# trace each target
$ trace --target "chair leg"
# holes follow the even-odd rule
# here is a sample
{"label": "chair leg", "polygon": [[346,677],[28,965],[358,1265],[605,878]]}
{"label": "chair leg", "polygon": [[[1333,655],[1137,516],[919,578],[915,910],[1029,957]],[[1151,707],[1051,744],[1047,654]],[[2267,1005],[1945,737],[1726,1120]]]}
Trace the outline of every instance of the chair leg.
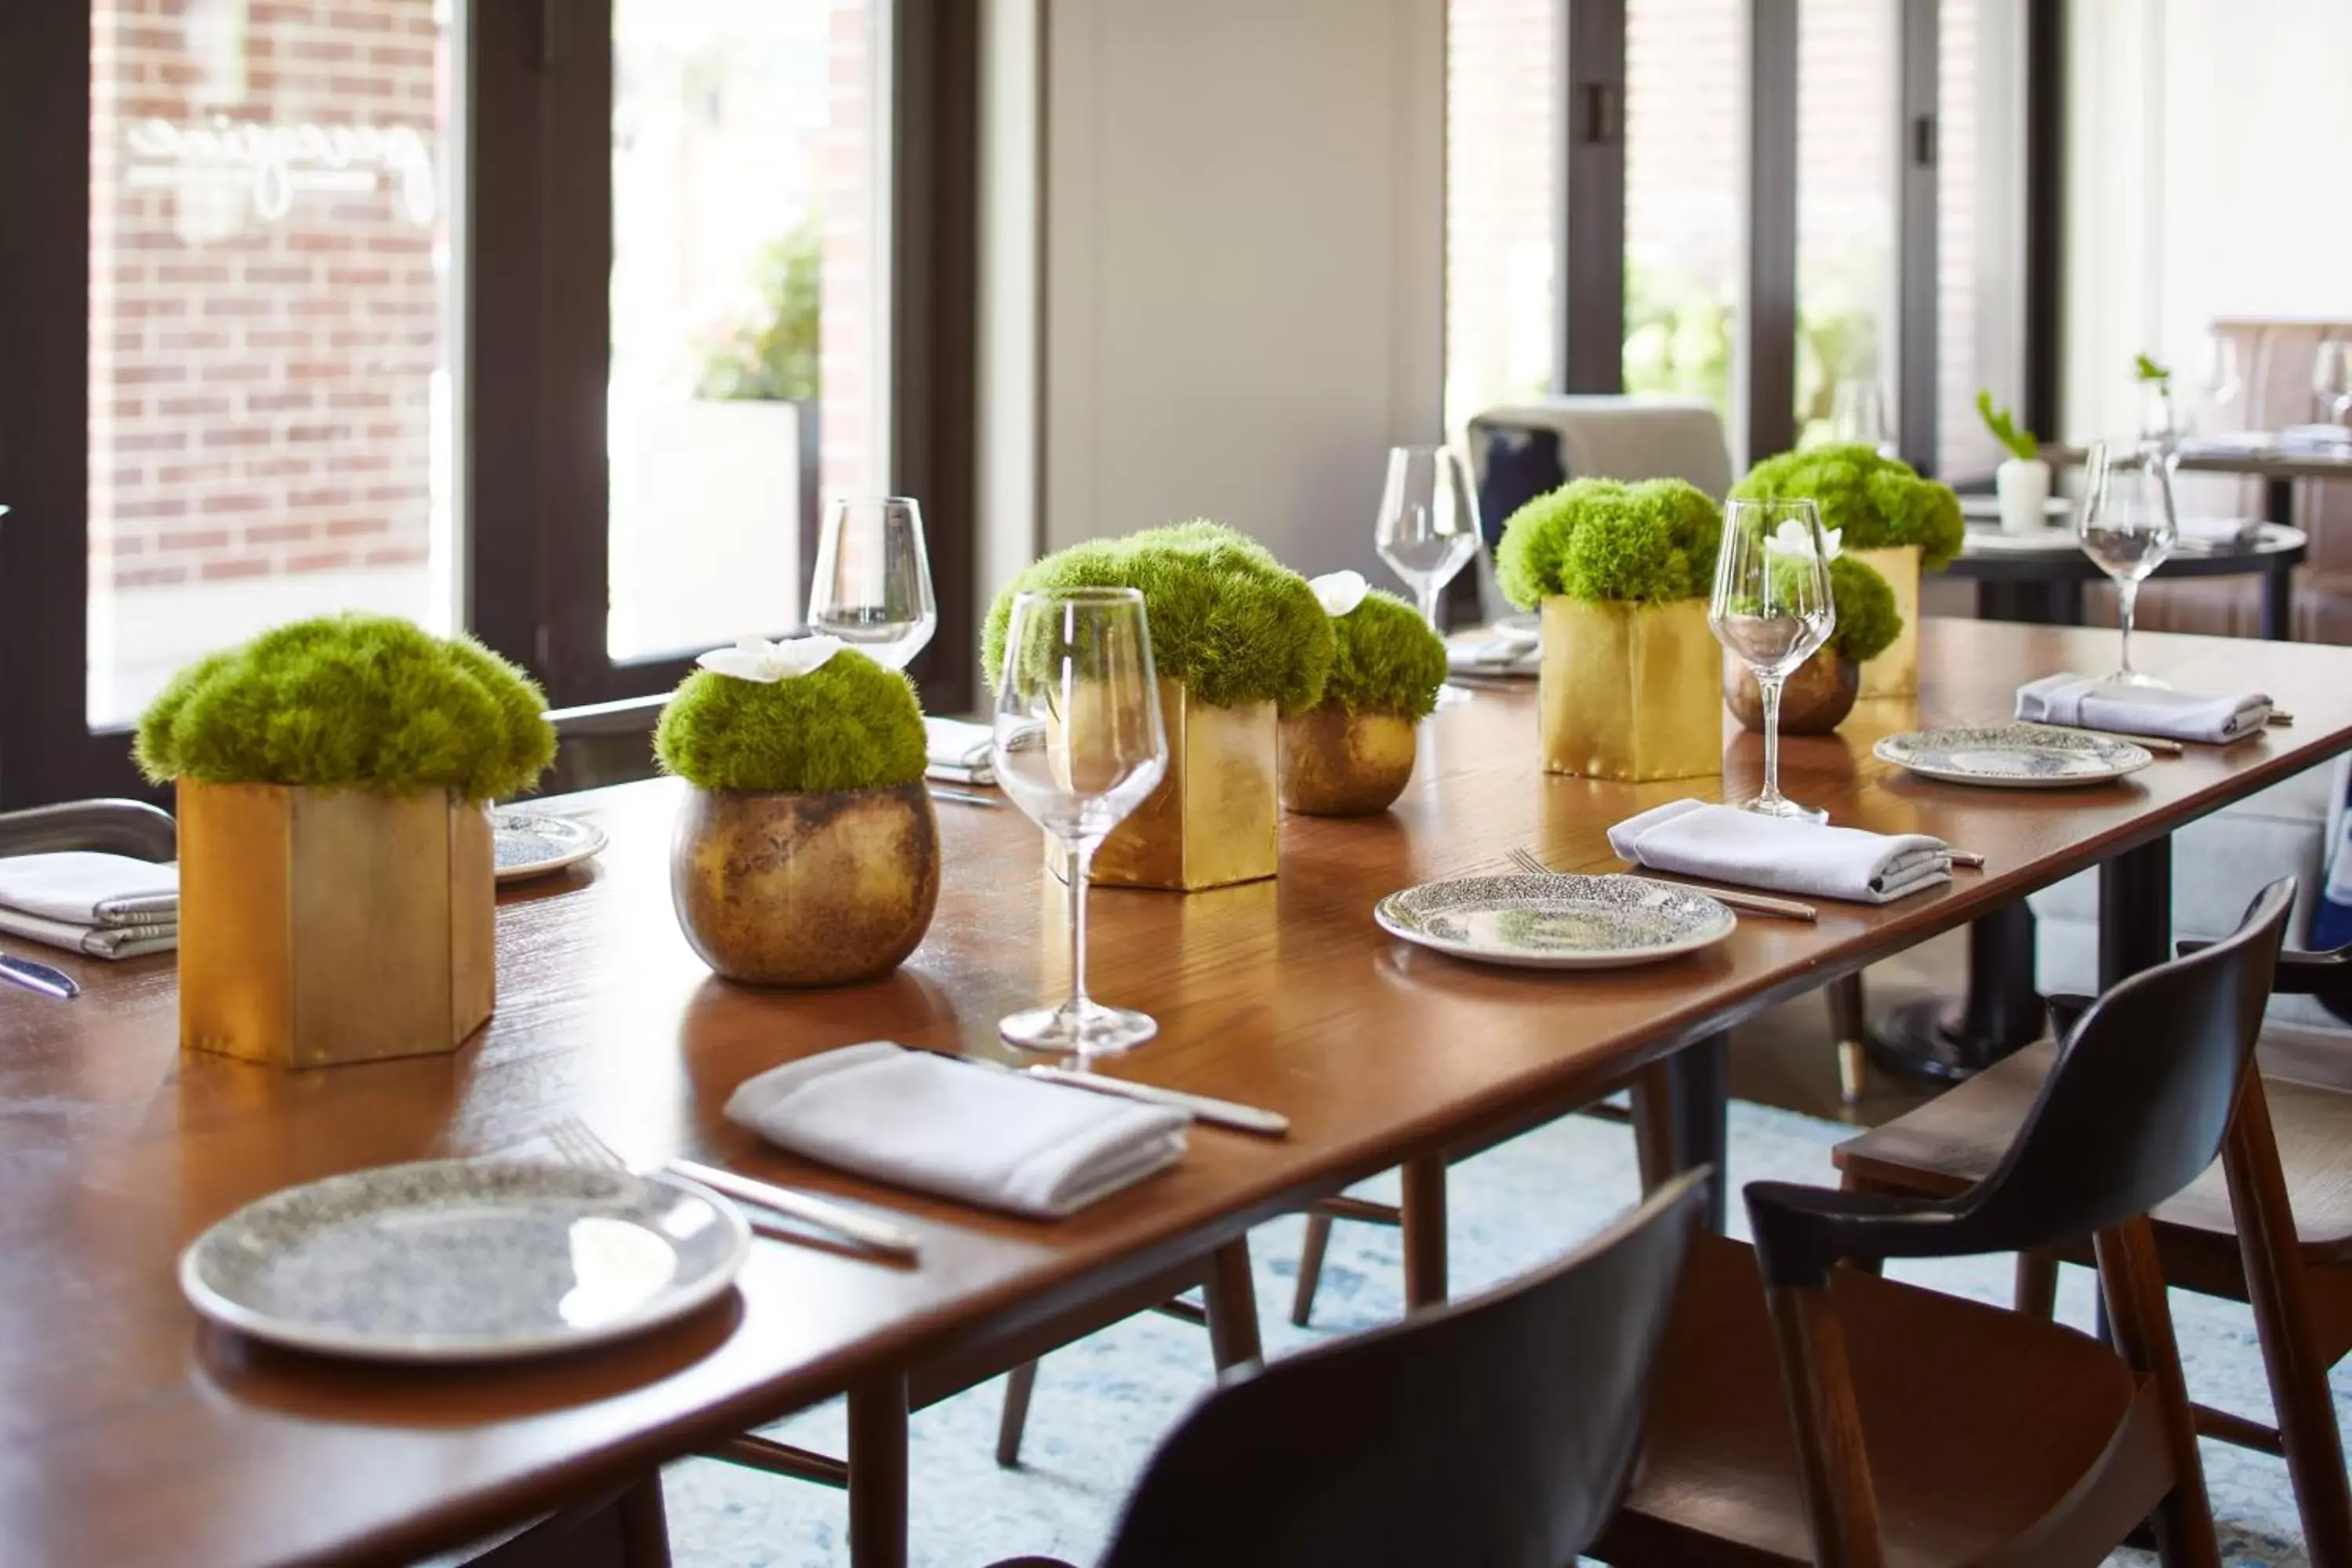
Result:
{"label": "chair leg", "polygon": [[1264,1359],[1246,1235],[1215,1249],[1202,1293],[1213,1358],[1220,1374],[1257,1364]]}
{"label": "chair leg", "polygon": [[1408,1312],[1444,1302],[1448,1294],[1447,1160],[1441,1154],[1407,1161],[1402,1168],[1405,1306]]}
{"label": "chair leg", "polygon": [[903,1376],[894,1376],[852,1389],[848,1400],[848,1534],[851,1568],[907,1568],[908,1487],[908,1386]]}
{"label": "chair leg", "polygon": [[2051,1253],[2030,1250],[2019,1252],[2016,1258],[2013,1307],[2021,1314],[2049,1320],[2054,1317],[2058,1274],[2058,1259]]}
{"label": "chair leg", "polygon": [[661,1477],[656,1469],[624,1493],[617,1502],[624,1560],[628,1568],[669,1568],[671,1560]]}
{"label": "chair leg", "polygon": [[1032,1359],[1018,1365],[1007,1375],[1004,1400],[1001,1415],[996,1460],[1002,1468],[1018,1468],[1026,1419],[1039,1364]]}
{"label": "chair leg", "polygon": [[1333,1217],[1318,1205],[1308,1210],[1290,1318],[1294,1325],[1303,1328],[1308,1326],[1332,1230]]}
{"label": "chair leg", "polygon": [[1861,1100],[1867,1086],[1866,1008],[1862,974],[1859,971],[1831,983],[1826,991],[1832,1033],[1835,1047],[1841,1102],[1851,1105]]}
{"label": "chair leg", "polygon": [[2158,1552],[2165,1568],[2219,1568],[2220,1553],[2198,1447],[2192,1411],[2188,1400],[2152,1226],[2143,1215],[2094,1237],[2103,1300],[2106,1305],[2116,1346],[2128,1364],[2155,1380],[2164,1419],[2165,1441],[2172,1458],[2173,1483],[2153,1517]]}

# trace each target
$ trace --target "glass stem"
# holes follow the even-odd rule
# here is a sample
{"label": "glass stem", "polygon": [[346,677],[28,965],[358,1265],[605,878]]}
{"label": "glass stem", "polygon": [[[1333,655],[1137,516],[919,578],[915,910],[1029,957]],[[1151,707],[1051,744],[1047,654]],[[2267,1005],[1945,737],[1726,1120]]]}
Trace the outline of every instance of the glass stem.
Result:
{"label": "glass stem", "polygon": [[1097,843],[1090,839],[1070,846],[1068,910],[1071,950],[1070,995],[1064,1006],[1065,1014],[1075,1015],[1084,1010],[1088,1001],[1086,985],[1087,960],[1087,906],[1091,864]]}
{"label": "glass stem", "polygon": [[1433,631],[1439,630],[1439,605],[1443,584],[1423,583],[1418,588],[1419,608],[1426,622]]}
{"label": "glass stem", "polygon": [[1765,775],[1761,798],[1767,801],[1779,800],[1778,775],[1779,750],[1779,721],[1782,683],[1781,677],[1766,678],[1759,676],[1758,682],[1762,701],[1764,721]]}
{"label": "glass stem", "polygon": [[2137,594],[2139,584],[2137,579],[2124,579],[2117,583],[2117,601],[2121,642],[2121,673],[2127,675],[2134,674],[2130,648],[2130,641],[2136,605]]}

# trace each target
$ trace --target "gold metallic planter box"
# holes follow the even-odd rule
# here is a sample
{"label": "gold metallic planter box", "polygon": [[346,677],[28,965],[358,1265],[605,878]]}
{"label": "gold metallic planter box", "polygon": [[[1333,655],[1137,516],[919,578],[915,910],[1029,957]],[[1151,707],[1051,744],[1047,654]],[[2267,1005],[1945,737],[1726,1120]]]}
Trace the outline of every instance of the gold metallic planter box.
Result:
{"label": "gold metallic planter box", "polygon": [[495,994],[493,851],[487,811],[446,792],[408,796],[265,784],[217,784],[182,780],[177,787],[181,886],[178,963],[182,1046],[295,1068],[454,1051],[491,1016]]}
{"label": "gold metallic planter box", "polygon": [[1717,774],[1722,768],[1721,653],[1706,620],[1706,600],[1697,598],[1656,604],[1609,601],[1589,602],[1554,595],[1542,602],[1538,691],[1540,751],[1546,771],[1628,782]]}
{"label": "gold metallic planter box", "polygon": [[1917,696],[1919,682],[1917,657],[1922,567],[1920,547],[1913,546],[1850,550],[1843,552],[1876,570],[1891,586],[1904,626],[1895,640],[1876,658],[1862,665],[1861,699]]}
{"label": "gold metallic planter box", "polygon": [[1281,802],[1289,810],[1307,815],[1345,817],[1370,815],[1386,810],[1402,792],[1411,778],[1418,753],[1414,721],[1394,714],[1365,711],[1351,714],[1334,707],[1319,707],[1281,721]]}
{"label": "gold metallic planter box", "polygon": [[[1189,891],[1273,877],[1277,868],[1279,731],[1276,707],[1270,700],[1227,710],[1194,700],[1181,682],[1162,678],[1160,691],[1169,745],[1168,767],[1160,785],[1106,838],[1094,858],[1091,880],[1097,885],[1123,885]],[[1068,875],[1058,840],[1048,838],[1048,864],[1057,877]]]}

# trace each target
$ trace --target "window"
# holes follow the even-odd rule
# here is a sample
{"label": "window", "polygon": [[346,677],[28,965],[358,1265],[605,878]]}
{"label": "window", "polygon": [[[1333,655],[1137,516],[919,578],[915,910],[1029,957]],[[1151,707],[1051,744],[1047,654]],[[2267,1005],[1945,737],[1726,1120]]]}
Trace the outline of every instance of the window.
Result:
{"label": "window", "polygon": [[1716,405],[1728,427],[1744,252],[1742,122],[1746,93],[1746,0],[1627,0],[1625,24],[1625,256],[1623,383],[1627,392],[1670,393],[1704,398]]}
{"label": "window", "polygon": [[1459,428],[1483,409],[1542,395],[1550,385],[1559,337],[1555,301],[1560,117],[1560,8],[1556,0],[1451,0],[1447,18],[1446,375],[1444,407],[1448,428]]}
{"label": "window", "polygon": [[1895,5],[1888,0],[1800,0],[1798,17],[1797,331],[1795,427],[1800,447],[1828,437],[1838,385],[1849,380],[1874,384],[1884,400],[1884,431],[1891,437],[1894,426],[1896,154],[1899,147],[1897,97],[1901,73]]}
{"label": "window", "polygon": [[1937,122],[1937,470],[1948,481],[1982,480],[2006,455],[1984,427],[1973,405],[1979,387],[2026,419],[2024,377],[2024,6],[2021,0],[1941,0]]}

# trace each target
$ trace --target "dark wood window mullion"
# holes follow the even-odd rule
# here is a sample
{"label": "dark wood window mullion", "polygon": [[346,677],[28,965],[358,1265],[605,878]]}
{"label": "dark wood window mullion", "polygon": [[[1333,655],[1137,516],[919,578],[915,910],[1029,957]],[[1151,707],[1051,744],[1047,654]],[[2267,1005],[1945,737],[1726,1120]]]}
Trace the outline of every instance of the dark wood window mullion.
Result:
{"label": "dark wood window mullion", "polygon": [[1939,0],[1901,0],[1898,26],[1900,68],[1897,134],[1896,332],[1896,437],[1901,456],[1922,472],[1933,472],[1937,458],[1939,236],[1937,194]]}
{"label": "dark wood window mullion", "polygon": [[1739,459],[1748,464],[1790,448],[1795,438],[1795,416],[1799,0],[1753,0],[1749,7],[1747,283],[1740,322],[1736,416],[1747,446]]}
{"label": "dark wood window mullion", "polygon": [[2026,0],[2025,370],[2021,413],[2028,427],[2053,439],[2061,426],[2060,315],[2063,285],[2063,53],[2066,20],[2065,0]]}
{"label": "dark wood window mullion", "polygon": [[1559,341],[1553,380],[1555,391],[1571,394],[1608,394],[1622,391],[1624,328],[1626,0],[1559,0],[1563,82],[1558,287]]}

